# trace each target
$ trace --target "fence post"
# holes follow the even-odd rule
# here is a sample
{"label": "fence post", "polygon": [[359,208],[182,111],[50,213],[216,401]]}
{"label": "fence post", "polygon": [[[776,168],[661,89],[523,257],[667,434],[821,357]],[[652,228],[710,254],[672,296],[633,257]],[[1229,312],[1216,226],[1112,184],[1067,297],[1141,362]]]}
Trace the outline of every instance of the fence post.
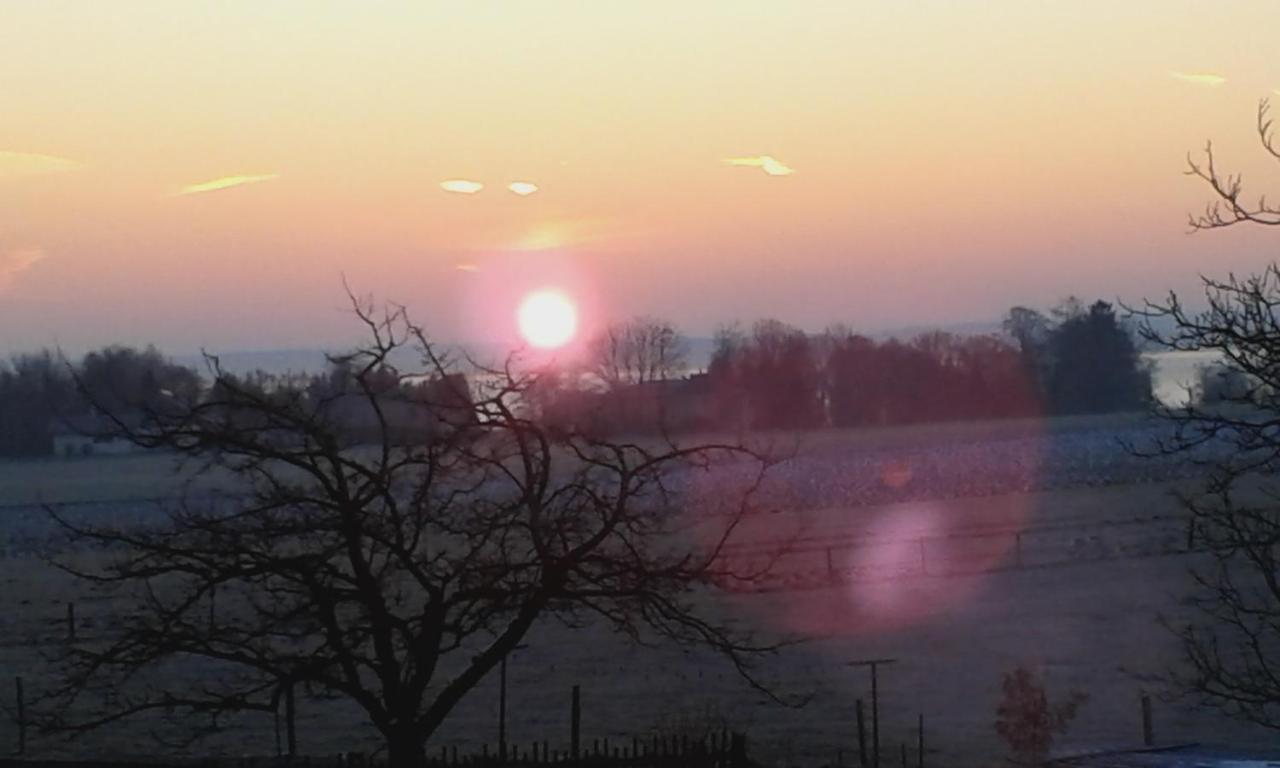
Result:
{"label": "fence post", "polygon": [[296,720],[296,712],[293,681],[289,681],[285,690],[285,712],[286,726],[287,754],[291,757],[295,756],[297,752],[295,720]]}
{"label": "fence post", "polygon": [[571,754],[573,759],[576,760],[580,757],[580,718],[581,714],[580,705],[580,686],[575,684],[572,688],[571,713]]}
{"label": "fence post", "polygon": [[900,746],[901,768],[907,768],[908,764],[907,746],[906,746],[905,742],[901,742]]}
{"label": "fence post", "polygon": [[500,661],[499,724],[499,758],[506,761],[507,755],[506,728],[506,690],[507,686],[506,673],[506,655],[504,654]]}
{"label": "fence post", "polygon": [[920,554],[921,570],[922,575],[928,575],[926,552],[926,539],[922,537],[918,541],[919,550]]}
{"label": "fence post", "polygon": [[924,768],[925,741],[924,732],[924,717],[921,712],[918,716],[917,741],[917,768]]}
{"label": "fence post", "polygon": [[25,706],[23,680],[20,675],[15,678],[16,711],[18,730],[18,748],[17,753],[21,755],[25,754],[26,732]]}
{"label": "fence post", "polygon": [[857,699],[856,704],[856,720],[859,754],[859,765],[863,768],[867,768],[868,764],[867,758],[866,741],[865,720],[864,716],[863,703],[862,699]]}
{"label": "fence post", "polygon": [[1153,746],[1154,740],[1151,701],[1150,697],[1144,693],[1141,697],[1142,725],[1143,733],[1143,744],[1148,747]]}

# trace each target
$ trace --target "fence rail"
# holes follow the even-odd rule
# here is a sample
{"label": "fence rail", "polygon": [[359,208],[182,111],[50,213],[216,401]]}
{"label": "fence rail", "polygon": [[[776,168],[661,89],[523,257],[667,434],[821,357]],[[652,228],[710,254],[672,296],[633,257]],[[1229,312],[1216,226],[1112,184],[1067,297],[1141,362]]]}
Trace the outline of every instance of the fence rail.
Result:
{"label": "fence rail", "polygon": [[[480,752],[459,752],[456,746],[445,746],[435,753],[427,753],[421,768],[518,768],[529,766],[557,764],[572,768],[749,768],[753,765],[747,756],[747,739],[744,734],[725,732],[698,738],[683,736],[654,736],[620,741],[596,740],[576,757],[568,750],[550,750],[547,740],[524,746],[510,744],[505,756],[485,745]],[[47,760],[14,758],[0,759],[0,768],[386,768],[386,757],[353,752],[319,756],[279,756],[126,760]]]}
{"label": "fence rail", "polygon": [[838,584],[958,576],[1075,565],[1103,561],[1186,554],[1204,551],[1188,538],[1188,521],[1185,515],[1154,515],[1123,520],[1073,520],[1023,528],[966,528],[947,533],[897,537],[846,535],[827,538],[809,536],[782,546],[757,544],[726,547],[721,555],[726,571],[764,574],[750,579],[721,578],[716,586],[733,592],[772,592],[826,588]]}

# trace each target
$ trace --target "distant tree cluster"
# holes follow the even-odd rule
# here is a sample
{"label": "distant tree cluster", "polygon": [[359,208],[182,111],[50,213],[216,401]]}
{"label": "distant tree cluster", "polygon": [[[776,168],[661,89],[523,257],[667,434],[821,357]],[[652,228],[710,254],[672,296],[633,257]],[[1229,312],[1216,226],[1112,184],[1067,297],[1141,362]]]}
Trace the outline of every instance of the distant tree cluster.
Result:
{"label": "distant tree cluster", "polygon": [[153,347],[140,350],[122,346],[111,346],[85,355],[78,363],[70,364],[60,356],[47,350],[38,353],[15,356],[6,364],[0,363],[0,456],[37,456],[53,454],[55,435],[63,431],[84,430],[93,411],[90,402],[96,400],[102,407],[125,411],[124,404],[159,406],[166,398],[190,398],[199,388],[199,376],[191,369],[171,362]]}
{"label": "distant tree cluster", "polygon": [[[1004,322],[1004,335],[963,335],[931,331],[906,340],[877,340],[837,325],[816,336],[775,319],[758,320],[748,330],[734,324],[718,331],[706,371],[692,373],[688,363],[688,342],[671,323],[650,316],[611,325],[588,343],[588,356],[577,368],[546,371],[528,390],[526,401],[544,423],[605,433],[734,429],[802,429],[869,426],[1136,410],[1150,402],[1151,378],[1129,329],[1106,301],[1087,306],[1072,298],[1047,314],[1023,307],[1012,308]],[[218,392],[202,390],[201,376],[194,369],[173,363],[152,347],[141,350],[114,345],[88,354],[72,365],[51,352],[18,356],[0,367],[0,456],[51,455],[58,432],[89,432],[97,414],[129,415],[195,402]],[[389,365],[370,371],[357,371],[352,360],[334,356],[323,373],[279,376],[258,372],[237,377],[222,371],[213,389],[230,383],[266,398],[303,398],[342,420],[351,441],[386,436],[401,444],[429,433],[439,415],[423,403],[441,400],[444,387],[464,410],[470,393],[465,380],[427,381],[404,377]],[[379,409],[369,407],[370,393],[384,401]],[[1206,394],[1219,381],[1204,380]]]}
{"label": "distant tree cluster", "polygon": [[[117,434],[121,427],[134,428],[151,415],[196,407],[225,408],[225,390],[233,385],[238,391],[255,394],[263,403],[292,401],[318,409],[343,427],[344,439],[353,444],[381,440],[384,436],[401,445],[430,434],[442,416],[440,408],[426,405],[448,402],[460,409],[470,406],[469,384],[461,373],[441,380],[406,377],[385,363],[370,371],[360,371],[350,357],[332,356],[326,370],[317,374],[275,375],[260,371],[239,375],[219,370],[208,387],[196,369],[173,362],[153,347],[139,349],[115,345],[85,355],[75,363],[49,351],[16,356],[0,367],[0,456],[46,456],[54,454],[57,435],[106,438]],[[275,426],[261,421],[258,411],[245,408],[243,413],[226,415],[245,429],[271,430]]]}
{"label": "distant tree cluster", "polygon": [[642,317],[607,329],[590,346],[591,354],[581,374],[565,373],[543,383],[543,417],[603,431],[651,431],[655,429],[810,429],[822,427],[884,426],[945,421],[1142,410],[1151,399],[1151,372],[1143,362],[1132,332],[1106,301],[1088,305],[1071,298],[1047,314],[1023,307],[1012,308],[1004,323],[1004,335],[963,335],[934,331],[906,339],[877,340],[837,325],[815,336],[775,319],[759,320],[748,329],[733,324],[717,332],[707,371],[689,374],[685,365],[685,344],[671,323]]}
{"label": "distant tree cluster", "polygon": [[1117,314],[1112,304],[1099,300],[1086,307],[1078,299],[1070,298],[1059,305],[1047,316],[1026,307],[1014,307],[1006,318],[1004,328],[1018,345],[1026,378],[1032,382],[1048,413],[1071,414],[1114,412],[1143,409],[1151,402],[1151,368],[1142,361],[1134,332]]}

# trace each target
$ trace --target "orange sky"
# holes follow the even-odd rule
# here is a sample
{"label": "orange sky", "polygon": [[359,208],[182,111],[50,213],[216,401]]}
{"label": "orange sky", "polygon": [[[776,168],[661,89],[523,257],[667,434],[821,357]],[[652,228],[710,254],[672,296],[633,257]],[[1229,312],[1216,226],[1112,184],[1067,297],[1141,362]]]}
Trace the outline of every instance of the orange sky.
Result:
{"label": "orange sky", "polygon": [[[0,32],[0,352],[58,342],[71,351],[114,341],[157,343],[172,351],[323,345],[352,336],[340,282],[407,304],[441,338],[500,336],[510,331],[521,294],[551,284],[579,298],[584,327],[637,312],[666,315],[693,333],[708,333],[718,321],[772,315],[814,330],[834,320],[868,329],[995,318],[1012,303],[1047,304],[1066,294],[1136,297],[1191,286],[1196,273],[1254,269],[1277,255],[1276,234],[1245,231],[1186,236],[1185,214],[1203,205],[1206,191],[1181,175],[1184,153],[1215,137],[1226,163],[1280,193],[1280,168],[1268,166],[1249,134],[1256,100],[1280,89],[1275,2],[830,2],[579,2],[504,0],[440,3],[62,2],[6,2]],[[441,182],[475,182],[478,192],[447,192]]]}

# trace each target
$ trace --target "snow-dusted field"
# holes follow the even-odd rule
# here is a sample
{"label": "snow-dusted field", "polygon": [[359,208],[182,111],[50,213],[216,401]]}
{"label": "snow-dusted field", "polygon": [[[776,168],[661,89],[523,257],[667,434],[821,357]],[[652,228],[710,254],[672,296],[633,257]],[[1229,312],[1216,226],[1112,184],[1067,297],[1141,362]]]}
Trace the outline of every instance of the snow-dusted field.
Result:
{"label": "snow-dusted field", "polygon": [[[614,744],[684,723],[726,724],[750,733],[752,756],[784,764],[833,763],[841,750],[847,764],[856,750],[854,700],[868,696],[867,672],[846,662],[875,657],[897,658],[881,677],[882,742],[895,758],[899,742],[915,743],[915,718],[923,713],[931,765],[988,765],[1003,756],[992,727],[1002,674],[1023,663],[1043,672],[1052,690],[1078,689],[1090,695],[1064,746],[1097,747],[1132,745],[1140,740],[1139,695],[1158,686],[1140,679],[1177,662],[1177,646],[1156,622],[1157,614],[1176,612],[1192,555],[1178,554],[1186,540],[1168,491],[1185,473],[1174,465],[1142,462],[1126,455],[1112,430],[1098,428],[990,435],[979,439],[915,440],[888,447],[824,443],[804,451],[776,471],[770,505],[753,521],[737,557],[785,536],[795,547],[767,592],[721,592],[705,598],[764,633],[805,639],[766,664],[762,673],[783,693],[812,696],[805,708],[788,709],[761,698],[717,660],[672,649],[637,648],[599,628],[569,632],[556,625],[541,626],[509,663],[509,740],[520,744],[547,739],[553,749],[567,747],[570,686],[583,686],[585,739],[609,737]],[[82,638],[128,621],[109,602],[92,602],[84,592],[33,556],[48,525],[39,510],[28,505],[0,510],[0,674],[24,676],[29,695],[42,687],[39,651],[65,641],[65,602],[75,600]],[[372,748],[377,742],[356,711],[340,701],[299,700],[299,742],[310,753]],[[1267,736],[1158,699],[1155,708],[1156,736],[1161,741],[1265,741]],[[468,749],[497,741],[497,675],[464,700],[437,743]],[[37,754],[154,753],[146,725],[121,725],[69,745],[31,738],[28,751]],[[200,752],[267,754],[275,750],[272,720],[258,715],[197,748]],[[80,507],[76,513],[130,520],[156,513],[143,505],[119,502]],[[12,724],[0,725],[0,748],[17,742]]]}

